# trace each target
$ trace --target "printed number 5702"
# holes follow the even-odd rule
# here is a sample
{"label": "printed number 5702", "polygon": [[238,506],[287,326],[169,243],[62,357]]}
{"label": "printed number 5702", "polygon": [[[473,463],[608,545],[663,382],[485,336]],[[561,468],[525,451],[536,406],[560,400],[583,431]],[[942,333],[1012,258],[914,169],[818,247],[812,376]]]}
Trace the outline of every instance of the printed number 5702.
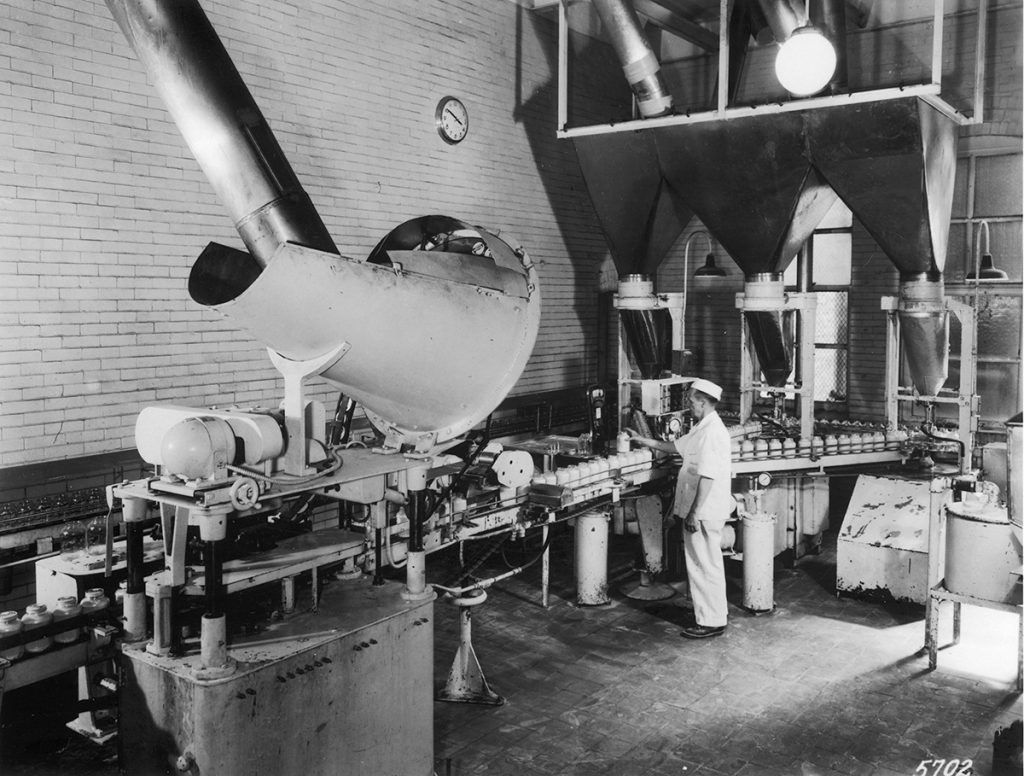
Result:
{"label": "printed number 5702", "polygon": [[970,776],[973,772],[973,761],[969,759],[929,759],[920,762],[914,772],[914,776]]}

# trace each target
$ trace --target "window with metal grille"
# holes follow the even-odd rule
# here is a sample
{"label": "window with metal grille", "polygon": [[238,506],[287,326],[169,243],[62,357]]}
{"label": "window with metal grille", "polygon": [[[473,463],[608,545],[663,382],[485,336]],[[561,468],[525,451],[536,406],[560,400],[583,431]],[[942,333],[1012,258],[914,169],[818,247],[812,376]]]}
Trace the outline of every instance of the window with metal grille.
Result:
{"label": "window with metal grille", "polygon": [[[807,258],[810,264],[811,291],[815,294],[817,305],[815,323],[815,369],[814,398],[815,402],[846,403],[848,393],[848,289],[851,282],[852,250],[852,213],[842,201],[838,200],[809,239],[807,246]],[[797,286],[797,269],[794,261],[787,270],[783,279],[788,287]]]}
{"label": "window with metal grille", "polygon": [[[946,268],[947,294],[958,297],[977,310],[977,393],[981,397],[979,431],[1000,437],[1005,431],[1004,422],[1021,410],[1022,252],[1022,190],[1022,160],[1020,138],[976,137],[973,144],[962,149],[958,162]],[[958,321],[951,321],[950,373],[945,388],[956,388],[960,375],[960,334]],[[1005,273],[1005,279],[987,278],[977,271],[985,260],[988,253],[995,268]],[[943,407],[941,414],[954,414]],[[979,274],[985,279],[976,281]]]}

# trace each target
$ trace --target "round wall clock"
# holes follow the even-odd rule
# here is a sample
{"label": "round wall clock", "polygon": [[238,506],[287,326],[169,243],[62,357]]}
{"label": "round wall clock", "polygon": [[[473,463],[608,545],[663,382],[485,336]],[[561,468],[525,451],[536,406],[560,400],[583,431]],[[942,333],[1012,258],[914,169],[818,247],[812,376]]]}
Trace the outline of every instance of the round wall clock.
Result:
{"label": "round wall clock", "polygon": [[456,144],[463,140],[468,133],[469,123],[468,111],[462,101],[452,96],[446,96],[439,101],[435,115],[437,129],[441,137],[449,144]]}

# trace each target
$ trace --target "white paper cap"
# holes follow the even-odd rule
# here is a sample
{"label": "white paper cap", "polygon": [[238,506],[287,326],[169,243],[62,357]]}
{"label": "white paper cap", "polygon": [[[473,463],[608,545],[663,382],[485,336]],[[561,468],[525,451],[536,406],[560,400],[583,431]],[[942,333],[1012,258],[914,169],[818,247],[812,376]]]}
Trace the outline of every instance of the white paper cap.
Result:
{"label": "white paper cap", "polygon": [[718,385],[706,379],[699,378],[691,382],[690,389],[699,391],[711,397],[716,401],[720,401],[722,394],[722,388]]}

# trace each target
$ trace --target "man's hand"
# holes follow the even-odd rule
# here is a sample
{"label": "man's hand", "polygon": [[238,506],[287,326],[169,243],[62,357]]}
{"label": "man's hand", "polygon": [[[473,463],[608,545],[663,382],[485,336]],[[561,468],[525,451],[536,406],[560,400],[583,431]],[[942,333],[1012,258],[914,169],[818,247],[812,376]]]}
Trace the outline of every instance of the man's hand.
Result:
{"label": "man's hand", "polygon": [[691,514],[684,519],[684,527],[687,531],[691,533],[695,533],[698,529],[697,522],[693,515]]}

